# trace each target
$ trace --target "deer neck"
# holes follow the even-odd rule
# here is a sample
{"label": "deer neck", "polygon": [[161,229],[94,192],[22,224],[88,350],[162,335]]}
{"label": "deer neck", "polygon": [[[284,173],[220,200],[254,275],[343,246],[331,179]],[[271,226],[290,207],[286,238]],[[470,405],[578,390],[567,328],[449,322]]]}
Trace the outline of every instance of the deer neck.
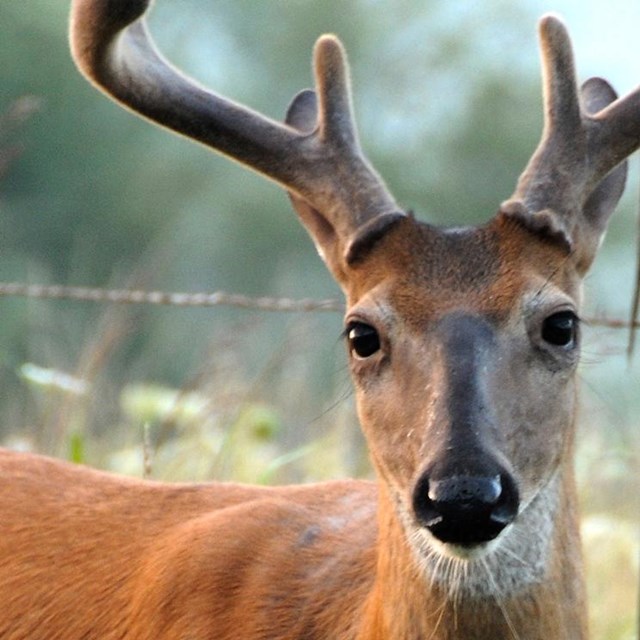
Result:
{"label": "deer neck", "polygon": [[[358,640],[502,640],[538,640],[556,638],[583,640],[587,638],[585,594],[582,579],[580,544],[575,506],[576,502],[572,467],[566,466],[545,489],[554,495],[539,496],[540,500],[554,500],[555,504],[551,520],[553,526],[547,539],[529,546],[538,547],[527,557],[519,556],[504,543],[483,557],[470,560],[447,560],[434,554],[427,560],[417,556],[405,533],[405,528],[396,514],[393,498],[381,488],[379,503],[379,537],[376,581],[370,594]],[[525,526],[538,526],[542,538],[546,524],[532,522]],[[526,583],[514,584],[514,578],[524,576]],[[534,520],[540,517],[532,511],[528,517]],[[533,557],[543,552],[544,558]]]}

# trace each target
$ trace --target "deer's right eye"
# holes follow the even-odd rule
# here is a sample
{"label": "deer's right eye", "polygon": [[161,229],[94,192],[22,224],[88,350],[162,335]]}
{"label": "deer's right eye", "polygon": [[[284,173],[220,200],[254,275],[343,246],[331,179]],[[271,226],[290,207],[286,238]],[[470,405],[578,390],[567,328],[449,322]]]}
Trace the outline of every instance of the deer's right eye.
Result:
{"label": "deer's right eye", "polygon": [[352,354],[359,358],[367,358],[379,351],[380,347],[380,339],[377,330],[370,325],[360,322],[355,322],[348,325],[346,333],[350,350]]}

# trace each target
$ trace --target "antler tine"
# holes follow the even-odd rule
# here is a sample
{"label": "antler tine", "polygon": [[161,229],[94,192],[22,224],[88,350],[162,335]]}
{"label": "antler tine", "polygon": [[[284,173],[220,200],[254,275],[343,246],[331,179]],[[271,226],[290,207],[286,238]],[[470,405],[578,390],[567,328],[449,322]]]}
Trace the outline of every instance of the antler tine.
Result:
{"label": "antler tine", "polygon": [[[514,199],[525,207],[525,216],[549,209],[562,212],[572,207],[574,200],[575,170],[580,164],[578,158],[585,154],[581,113],[572,47],[568,32],[560,19],[553,15],[547,15],[539,22],[539,34],[541,49],[544,113],[543,136],[537,149],[519,180]],[[550,230],[553,234],[561,238],[567,231],[557,227]]]}
{"label": "antler tine", "polygon": [[594,182],[605,175],[614,167],[640,147],[640,87],[637,87],[633,92],[611,103],[593,116],[594,129],[590,142],[590,154],[594,159],[593,166]]}
{"label": "antler tine", "polygon": [[567,135],[579,129],[581,124],[579,99],[574,60],[570,38],[565,26],[555,15],[547,15],[540,20],[539,31],[543,76],[543,91],[545,110],[545,136],[559,135]]}
{"label": "antler tine", "polygon": [[349,72],[344,49],[340,42],[334,36],[325,35],[320,37],[316,43],[314,51],[314,63],[320,115],[319,128],[320,138],[328,143],[339,147],[343,146],[358,150],[357,134],[352,110]]}
{"label": "antler tine", "polygon": [[213,148],[274,180],[319,210],[325,211],[330,224],[344,237],[378,214],[397,209],[380,178],[361,155],[351,108],[348,67],[342,46],[334,36],[321,37],[315,48],[315,66],[319,112],[316,122],[301,127],[282,124],[205,89],[170,65],[157,50],[145,26],[144,16],[152,3],[148,0],[73,0],[71,18],[71,44],[73,57],[84,75],[108,95],[144,117]]}
{"label": "antler tine", "polygon": [[[352,106],[349,71],[346,53],[340,41],[334,35],[323,35],[317,41],[314,50],[314,66],[317,96],[315,133],[322,150],[322,158],[327,168],[322,172],[334,182],[333,187],[343,194],[334,204],[341,212],[334,216],[334,224],[339,236],[349,240],[352,232],[374,219],[383,226],[404,216],[388,191],[382,179],[368,162],[361,151]],[[311,119],[311,114],[307,114],[307,120]],[[313,205],[313,196],[309,200]]]}

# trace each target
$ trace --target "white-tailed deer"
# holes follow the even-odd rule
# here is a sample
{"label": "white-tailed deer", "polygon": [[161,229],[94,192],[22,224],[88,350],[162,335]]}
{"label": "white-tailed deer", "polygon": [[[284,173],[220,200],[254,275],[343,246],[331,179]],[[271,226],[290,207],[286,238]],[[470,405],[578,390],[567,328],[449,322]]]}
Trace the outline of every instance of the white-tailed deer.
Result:
{"label": "white-tailed deer", "polygon": [[640,88],[619,101],[606,81],[594,77],[577,89],[570,41],[562,22],[550,15],[541,21],[545,119],[543,138],[513,193],[490,221],[480,227],[441,229],[420,222],[401,210],[361,153],[352,115],[347,65],[341,44],[332,36],[321,37],[315,48],[316,89],[296,96],[282,125],[205,90],[172,68],[153,47],[143,20],[148,0],[73,0],[71,28],[73,56],[84,74],[113,98],[142,115],[234,158],[283,185],[328,267],[347,295],[346,334],[359,414],[377,476],[376,483],[352,480],[313,485],[263,488],[230,484],[174,485],[126,479],[32,455],[3,452],[0,456],[0,637],[9,640],[158,640],[423,640],[466,639],[575,640],[587,637],[584,588],[572,465],[581,286],[624,185],[627,156],[640,146]]}

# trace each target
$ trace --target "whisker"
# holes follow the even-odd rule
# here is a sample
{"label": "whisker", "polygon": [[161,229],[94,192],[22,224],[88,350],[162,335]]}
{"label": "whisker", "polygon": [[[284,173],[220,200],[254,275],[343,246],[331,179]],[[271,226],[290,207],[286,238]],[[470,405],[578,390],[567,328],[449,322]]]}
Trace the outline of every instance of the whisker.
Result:
{"label": "whisker", "polygon": [[530,564],[519,555],[505,544],[500,546],[496,552],[497,555],[502,554],[507,555],[514,560],[520,564],[521,566],[528,567]]}
{"label": "whisker", "polygon": [[502,601],[502,594],[494,578],[492,571],[485,558],[481,558],[480,561],[485,570],[485,572],[493,588],[493,594],[496,604],[500,610],[511,634],[514,640],[521,640],[509,615]]}
{"label": "whisker", "polygon": [[439,614],[431,634],[427,640],[432,640],[435,638],[439,628],[443,620],[445,611],[447,606],[447,598],[445,593],[442,603],[434,613],[435,614]]}

